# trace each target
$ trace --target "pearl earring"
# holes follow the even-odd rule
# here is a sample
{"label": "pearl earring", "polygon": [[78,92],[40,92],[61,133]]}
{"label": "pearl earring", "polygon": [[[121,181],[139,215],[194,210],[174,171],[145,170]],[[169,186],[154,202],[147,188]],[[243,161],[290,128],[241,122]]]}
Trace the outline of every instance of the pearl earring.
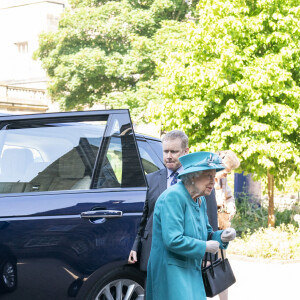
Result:
{"label": "pearl earring", "polygon": [[194,185],[194,181],[192,181],[192,185]]}

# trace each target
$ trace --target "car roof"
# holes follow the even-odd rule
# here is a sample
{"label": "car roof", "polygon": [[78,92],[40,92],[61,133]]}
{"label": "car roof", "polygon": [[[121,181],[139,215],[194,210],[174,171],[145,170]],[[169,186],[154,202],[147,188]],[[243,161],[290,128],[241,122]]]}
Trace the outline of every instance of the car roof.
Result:
{"label": "car roof", "polygon": [[143,138],[148,140],[152,140],[157,142],[161,142],[162,141],[158,138],[151,136],[139,133],[134,132],[136,133],[135,134],[136,138]]}
{"label": "car roof", "polygon": [[[135,136],[138,138],[143,138],[148,140],[152,140],[157,142],[161,142],[162,141],[158,138],[151,136],[139,133],[136,133],[135,131]],[[3,116],[12,116],[13,114],[4,113],[0,113],[0,117]]]}

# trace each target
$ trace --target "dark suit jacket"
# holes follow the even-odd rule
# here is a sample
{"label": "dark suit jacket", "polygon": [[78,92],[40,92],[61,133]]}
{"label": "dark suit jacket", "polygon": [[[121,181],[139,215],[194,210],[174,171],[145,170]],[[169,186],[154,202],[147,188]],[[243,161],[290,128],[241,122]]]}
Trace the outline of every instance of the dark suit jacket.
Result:
{"label": "dark suit jacket", "polygon": [[213,189],[210,195],[205,197],[206,198],[207,208],[207,213],[209,222],[213,229],[213,231],[217,231],[218,229],[218,220],[217,209],[217,205],[215,193],[215,189]]}
{"label": "dark suit jacket", "polygon": [[[162,169],[157,171],[146,176],[149,188],[147,194],[146,200],[144,206],[143,212],[137,235],[133,245],[132,250],[137,251],[137,253],[140,248],[140,269],[143,271],[147,271],[147,265],[150,253],[151,247],[152,237],[152,233],[153,215],[155,204],[158,198],[167,188],[167,169]],[[210,196],[206,196],[207,206],[207,211],[209,222],[215,232],[218,230],[217,217],[217,208],[215,196],[215,190],[213,190]]]}
{"label": "dark suit jacket", "polygon": [[157,171],[146,176],[149,188],[147,194],[146,200],[144,206],[143,212],[137,235],[135,241],[131,250],[138,251],[140,245],[141,246],[140,259],[140,269],[146,272],[147,268],[148,259],[150,254],[152,238],[152,232],[153,214],[156,201],[161,194],[167,189],[167,169],[162,169]]}

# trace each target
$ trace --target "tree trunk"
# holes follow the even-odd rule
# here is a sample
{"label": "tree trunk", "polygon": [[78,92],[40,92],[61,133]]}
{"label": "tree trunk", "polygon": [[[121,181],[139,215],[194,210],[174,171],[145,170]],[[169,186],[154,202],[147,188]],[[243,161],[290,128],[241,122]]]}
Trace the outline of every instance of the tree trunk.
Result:
{"label": "tree trunk", "polygon": [[274,227],[275,225],[274,205],[274,179],[273,175],[269,174],[269,172],[267,173],[268,179],[268,197],[269,201],[268,214],[268,226]]}

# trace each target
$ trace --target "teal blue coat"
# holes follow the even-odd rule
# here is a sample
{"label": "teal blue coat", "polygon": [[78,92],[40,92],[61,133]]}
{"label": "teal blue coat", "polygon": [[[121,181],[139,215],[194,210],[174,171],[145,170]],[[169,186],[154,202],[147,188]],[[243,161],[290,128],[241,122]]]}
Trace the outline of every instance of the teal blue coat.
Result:
{"label": "teal blue coat", "polygon": [[[154,211],[152,244],[147,271],[147,277],[146,300],[201,300],[206,298],[201,272],[201,267],[202,259],[205,253],[208,234],[213,231],[208,221],[206,210],[206,201],[204,197],[201,197],[201,204],[194,202],[183,183],[179,182],[165,191],[157,200]],[[228,243],[223,243],[220,238],[222,231],[218,231],[213,233],[212,239],[219,241],[221,248],[226,249]]]}

